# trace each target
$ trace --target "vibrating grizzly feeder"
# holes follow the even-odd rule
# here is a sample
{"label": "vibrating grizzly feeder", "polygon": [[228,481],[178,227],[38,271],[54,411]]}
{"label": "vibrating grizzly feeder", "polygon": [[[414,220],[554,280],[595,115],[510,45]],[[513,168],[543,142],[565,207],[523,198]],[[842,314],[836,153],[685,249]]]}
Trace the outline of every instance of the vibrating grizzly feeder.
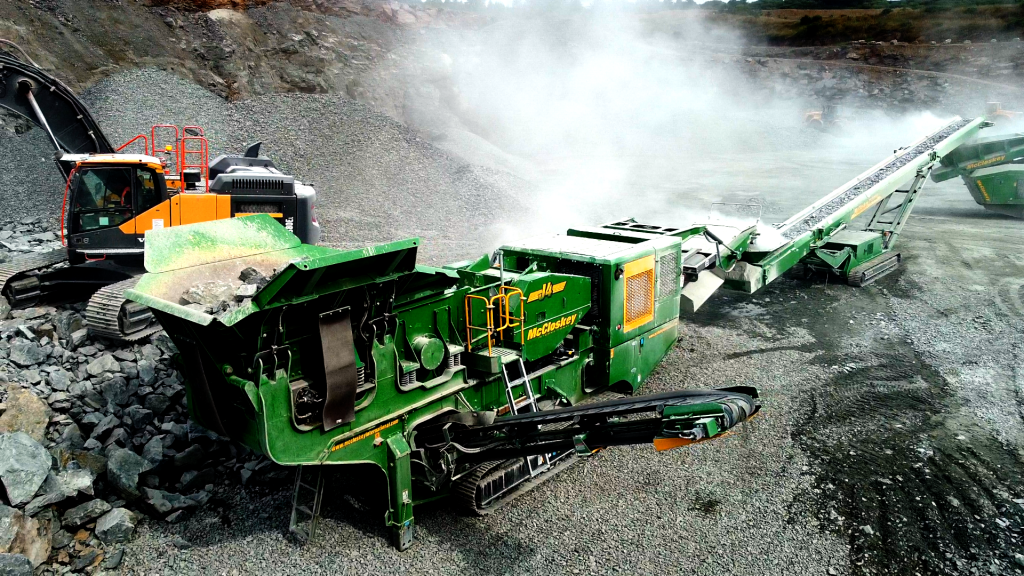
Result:
{"label": "vibrating grizzly feeder", "polygon": [[[493,257],[441,267],[416,266],[416,239],[348,251],[305,245],[268,216],[260,215],[151,232],[147,237],[146,265],[149,270],[128,297],[151,307],[179,349],[187,375],[188,403],[192,416],[205,427],[236,439],[279,463],[299,466],[291,528],[307,538],[315,527],[323,484],[316,466],[315,482],[304,480],[302,465],[376,463],[390,487],[387,519],[399,549],[412,544],[414,503],[450,494],[474,513],[485,513],[572,458],[609,446],[652,442],[661,450],[717,437],[759,411],[754,388],[679,391],[650,396],[633,396],[676,340],[679,318],[683,239],[671,235],[599,228],[579,230],[503,248]],[[270,279],[253,297],[215,314],[178,304],[180,295],[200,281],[236,279],[249,267]],[[301,505],[306,485],[311,487],[311,506]]]}

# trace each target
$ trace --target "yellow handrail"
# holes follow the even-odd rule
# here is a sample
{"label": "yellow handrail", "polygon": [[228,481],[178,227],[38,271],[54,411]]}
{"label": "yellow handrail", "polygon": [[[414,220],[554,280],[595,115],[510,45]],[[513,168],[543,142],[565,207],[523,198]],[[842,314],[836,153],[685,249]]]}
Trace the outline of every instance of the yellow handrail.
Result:
{"label": "yellow handrail", "polygon": [[[504,321],[503,328],[508,328],[523,327],[525,319],[525,304],[526,302],[523,291],[518,288],[502,285],[499,290],[504,302],[504,314],[499,307],[499,313]],[[519,295],[520,310],[518,318],[512,317],[510,313],[510,297],[515,294]],[[525,330],[521,330],[521,344],[525,345]],[[512,323],[514,320],[518,320],[518,322]],[[502,332],[501,336],[504,337]]]}
{"label": "yellow handrail", "polygon": [[[489,298],[473,294],[466,294],[465,304],[467,339],[467,351],[472,351],[473,335],[474,330],[486,332],[489,356],[493,354],[493,333],[498,332],[501,340],[504,340],[504,330],[508,328],[523,327],[525,322],[525,300],[524,293],[518,288],[501,285],[498,294]],[[484,302],[486,317],[486,327],[474,326],[472,322],[472,309],[470,303],[470,299],[477,299]],[[520,308],[518,317],[512,317],[510,309],[510,297],[517,294],[520,298]],[[525,330],[521,330],[521,343],[525,346]],[[496,326],[494,315],[495,310],[497,310],[499,325]]]}
{"label": "yellow handrail", "polygon": [[[473,339],[472,334],[472,330],[480,330],[486,332],[488,347],[488,355],[491,355],[492,347],[492,335],[494,331],[492,308],[491,300],[485,297],[467,293],[465,302],[466,314],[467,338],[467,351],[471,351]],[[482,327],[474,326],[471,324],[472,320],[470,302],[471,299],[478,299],[483,301],[485,306],[487,327]]]}

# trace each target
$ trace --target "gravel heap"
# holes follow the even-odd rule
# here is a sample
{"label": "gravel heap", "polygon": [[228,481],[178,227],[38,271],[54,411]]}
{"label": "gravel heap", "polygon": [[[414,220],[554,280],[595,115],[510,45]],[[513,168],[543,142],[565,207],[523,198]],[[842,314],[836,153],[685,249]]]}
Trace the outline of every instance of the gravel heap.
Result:
{"label": "gravel heap", "polygon": [[[500,215],[517,212],[514,200],[530,190],[525,182],[507,173],[471,165],[423,140],[398,121],[363,104],[338,95],[279,94],[233,103],[225,102],[200,87],[160,70],[142,70],[113,76],[92,87],[81,96],[113,142],[124,142],[155,122],[174,124],[197,124],[203,126],[211,144],[210,158],[223,153],[240,153],[248,142],[263,141],[262,153],[272,158],[281,170],[318,189],[317,214],[325,233],[320,242],[345,249],[421,235],[424,239],[420,261],[441,264],[476,255],[493,246],[489,228]],[[451,230],[458,230],[462,238],[479,238],[478,243],[452,242]],[[426,234],[419,224],[428,220],[434,222]],[[471,220],[458,215],[473,214]]]}
{"label": "gravel heap", "polygon": [[840,209],[853,199],[859,196],[918,157],[930,151],[938,144],[972,121],[974,119],[966,119],[953,122],[931,135],[912,149],[899,156],[814,211],[801,220],[781,229],[782,235],[787,239],[791,240],[812,229],[819,223]]}

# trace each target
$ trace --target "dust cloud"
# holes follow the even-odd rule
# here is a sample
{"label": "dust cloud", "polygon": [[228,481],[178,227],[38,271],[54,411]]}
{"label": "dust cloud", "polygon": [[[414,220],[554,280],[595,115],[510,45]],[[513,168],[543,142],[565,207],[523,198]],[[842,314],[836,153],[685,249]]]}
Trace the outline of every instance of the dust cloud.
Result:
{"label": "dust cloud", "polygon": [[853,110],[841,130],[823,133],[805,127],[803,113],[821,104],[812,100],[777,98],[774,86],[746,76],[741,66],[722,61],[714,47],[744,43],[739,33],[696,19],[671,36],[652,34],[642,17],[605,8],[570,14],[527,15],[505,19],[476,32],[452,35],[430,46],[431,65],[448,67],[452,88],[443,100],[447,125],[435,134],[434,142],[465,158],[514,173],[537,184],[533,196],[521,199],[523,218],[495,227],[496,242],[523,236],[557,232],[574,225],[594,225],[629,217],[655,224],[680,226],[708,220],[714,201],[762,203],[765,221],[778,223],[892,153],[895,148],[908,145],[952,119],[926,111],[897,117],[873,110]]}

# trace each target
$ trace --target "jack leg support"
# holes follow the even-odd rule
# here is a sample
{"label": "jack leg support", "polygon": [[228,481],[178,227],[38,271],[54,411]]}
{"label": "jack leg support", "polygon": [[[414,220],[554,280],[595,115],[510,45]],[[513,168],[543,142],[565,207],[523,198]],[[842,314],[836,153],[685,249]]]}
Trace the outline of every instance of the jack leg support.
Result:
{"label": "jack leg support", "polygon": [[389,508],[386,521],[392,532],[392,542],[398,550],[403,551],[412,546],[414,534],[414,527],[410,455],[411,450],[405,439],[400,434],[387,439],[388,453],[387,475],[389,484]]}

